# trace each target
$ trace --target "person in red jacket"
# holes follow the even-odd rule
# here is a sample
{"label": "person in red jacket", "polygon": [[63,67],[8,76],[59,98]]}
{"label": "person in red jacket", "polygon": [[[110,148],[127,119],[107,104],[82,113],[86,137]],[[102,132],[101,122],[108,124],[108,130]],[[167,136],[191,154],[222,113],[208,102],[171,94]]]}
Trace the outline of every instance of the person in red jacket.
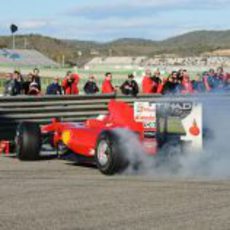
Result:
{"label": "person in red jacket", "polygon": [[102,94],[111,94],[116,92],[116,91],[112,84],[112,74],[109,72],[105,74],[105,79],[102,84]]}
{"label": "person in red jacket", "polygon": [[190,79],[189,75],[186,73],[183,75],[183,78],[181,86],[182,87],[181,92],[183,94],[190,94],[194,93],[193,87],[191,82]]}
{"label": "person in red jacket", "polygon": [[73,95],[79,94],[78,84],[80,79],[79,75],[77,74],[71,74],[73,73],[69,71],[68,73],[67,71],[67,75],[62,82],[62,86],[64,91],[64,94],[68,95],[72,95],[75,94]]}
{"label": "person in red jacket", "polygon": [[152,89],[157,88],[157,83],[153,81],[151,74],[151,72],[148,68],[145,73],[145,75],[142,81],[142,92],[145,94],[150,94],[154,92],[154,90]]}

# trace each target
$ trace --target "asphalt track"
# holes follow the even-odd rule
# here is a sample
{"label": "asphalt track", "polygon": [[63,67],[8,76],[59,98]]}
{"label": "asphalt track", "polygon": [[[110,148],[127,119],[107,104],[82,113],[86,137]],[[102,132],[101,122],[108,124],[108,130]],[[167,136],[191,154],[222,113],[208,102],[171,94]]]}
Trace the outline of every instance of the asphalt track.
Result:
{"label": "asphalt track", "polygon": [[202,181],[192,180],[151,178],[142,176],[119,176],[107,177],[101,174],[94,168],[77,166],[62,160],[47,160],[36,162],[19,162],[17,159],[11,158],[0,157],[0,230],[24,230],[31,229],[35,230],[56,229],[70,230],[79,229],[134,229],[184,229],[211,229],[215,230],[223,229],[230,230],[230,181]]}

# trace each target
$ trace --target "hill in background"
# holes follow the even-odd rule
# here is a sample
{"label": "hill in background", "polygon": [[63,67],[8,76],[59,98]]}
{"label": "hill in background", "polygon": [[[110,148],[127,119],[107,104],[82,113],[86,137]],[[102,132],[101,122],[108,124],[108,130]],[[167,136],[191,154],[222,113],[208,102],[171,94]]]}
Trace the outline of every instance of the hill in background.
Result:
{"label": "hill in background", "polygon": [[[20,48],[35,49],[43,53],[52,59],[60,63],[64,61],[68,64],[73,64],[78,63],[78,65],[82,65],[91,59],[96,56],[147,56],[151,57],[155,55],[168,54],[175,54],[181,56],[195,56],[221,49],[230,49],[230,30],[226,31],[198,31],[192,32],[161,41],[156,41],[141,39],[126,38],[113,41],[112,42],[102,43],[88,41],[70,40],[63,40],[37,35],[20,35],[16,36],[16,48]],[[0,37],[0,48],[12,48],[12,40],[10,36]]]}

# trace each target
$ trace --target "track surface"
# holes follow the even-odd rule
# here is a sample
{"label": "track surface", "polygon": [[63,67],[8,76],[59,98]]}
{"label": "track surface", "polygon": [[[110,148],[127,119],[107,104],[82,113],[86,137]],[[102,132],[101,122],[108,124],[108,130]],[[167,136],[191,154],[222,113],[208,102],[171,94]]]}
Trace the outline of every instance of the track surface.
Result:
{"label": "track surface", "polygon": [[97,169],[77,166],[61,160],[56,160],[33,162],[20,162],[16,159],[0,157],[0,229],[5,230],[14,229],[21,230],[34,229],[32,230],[55,229],[71,230],[78,229],[175,229],[219,229],[230,230],[230,181],[203,181],[172,179],[167,179],[151,178],[138,176],[121,176],[107,177],[100,174]]}

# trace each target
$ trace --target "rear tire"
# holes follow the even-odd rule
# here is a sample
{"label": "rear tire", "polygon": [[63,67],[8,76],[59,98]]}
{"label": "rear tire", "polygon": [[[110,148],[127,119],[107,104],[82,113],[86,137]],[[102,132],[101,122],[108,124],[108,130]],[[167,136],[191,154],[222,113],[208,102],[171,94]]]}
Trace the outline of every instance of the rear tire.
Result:
{"label": "rear tire", "polygon": [[121,139],[117,133],[113,131],[109,130],[105,131],[103,131],[99,136],[97,143],[95,158],[98,169],[104,174],[107,175],[112,175],[116,173],[122,172],[128,165],[128,161],[126,155],[125,149],[123,147],[122,149]]}
{"label": "rear tire", "polygon": [[41,140],[41,131],[39,125],[35,123],[25,122],[19,124],[17,128],[16,139],[16,150],[17,156],[20,160],[25,161],[34,161],[39,159],[42,141]]}

